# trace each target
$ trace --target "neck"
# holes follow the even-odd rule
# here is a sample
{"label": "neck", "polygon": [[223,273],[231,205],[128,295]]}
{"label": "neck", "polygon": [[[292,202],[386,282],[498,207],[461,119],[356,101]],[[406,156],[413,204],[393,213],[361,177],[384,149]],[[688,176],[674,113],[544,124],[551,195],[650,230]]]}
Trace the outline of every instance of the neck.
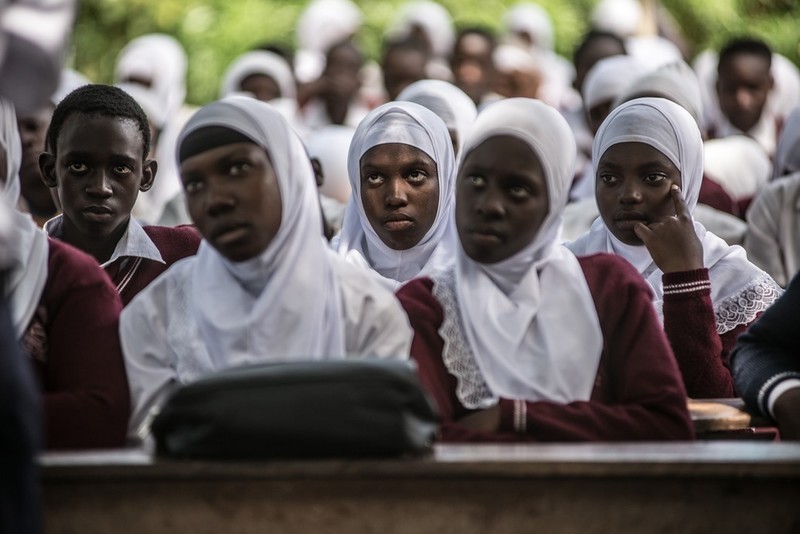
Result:
{"label": "neck", "polygon": [[89,236],[82,233],[77,230],[65,216],[63,219],[63,234],[61,238],[63,241],[73,246],[94,257],[101,265],[110,259],[120,239],[121,239],[128,227],[128,220],[121,224],[108,235],[104,237]]}
{"label": "neck", "polygon": [[333,124],[340,125],[344,124],[349,107],[349,101],[338,98],[330,98],[330,97],[325,100],[325,106],[328,116]]}

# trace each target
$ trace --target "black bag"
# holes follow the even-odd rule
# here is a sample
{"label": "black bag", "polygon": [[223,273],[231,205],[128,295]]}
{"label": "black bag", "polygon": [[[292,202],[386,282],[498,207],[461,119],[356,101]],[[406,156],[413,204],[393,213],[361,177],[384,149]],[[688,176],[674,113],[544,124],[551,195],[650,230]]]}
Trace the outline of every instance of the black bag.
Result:
{"label": "black bag", "polygon": [[233,368],[213,374],[176,390],[153,421],[152,428],[159,453],[179,457],[241,459],[285,457],[355,457],[400,455],[406,453],[420,453],[429,449],[437,429],[437,416],[434,406],[420,386],[413,361],[362,359],[352,360],[276,363]]}

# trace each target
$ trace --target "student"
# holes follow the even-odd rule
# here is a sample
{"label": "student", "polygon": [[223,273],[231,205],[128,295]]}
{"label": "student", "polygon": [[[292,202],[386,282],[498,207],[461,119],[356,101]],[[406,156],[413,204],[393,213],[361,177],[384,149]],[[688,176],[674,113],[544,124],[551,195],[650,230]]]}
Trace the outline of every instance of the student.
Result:
{"label": "student", "polygon": [[477,110],[471,99],[462,91],[451,83],[440,80],[420,80],[408,86],[398,95],[397,100],[402,101],[414,102],[432,111],[443,120],[448,129],[456,159],[459,155],[461,146],[469,129],[477,116]]}
{"label": "student", "polygon": [[722,116],[721,123],[709,131],[709,136],[713,138],[724,137],[735,134],[745,134],[755,139],[770,156],[774,156],[780,124],[779,119],[771,112],[766,104],[774,83],[771,72],[772,52],[764,42],[755,39],[744,38],[732,40],[720,51],[717,72],[716,92]]}
{"label": "student", "polygon": [[651,306],[648,288],[634,270],[619,258],[605,254],[578,259],[558,243],[562,211],[566,203],[575,160],[575,143],[568,125],[555,109],[531,99],[509,99],[488,106],[479,116],[465,144],[457,181],[455,219],[460,241],[454,266],[408,283],[397,293],[415,329],[411,355],[419,365],[421,381],[436,401],[442,418],[441,439],[445,441],[601,441],[691,439],[693,434],[685,402],[685,393],[672,352]]}
{"label": "student", "polygon": [[453,75],[454,84],[467,94],[476,106],[481,106],[487,99],[492,100],[496,98],[492,93],[492,89],[494,81],[494,67],[492,59],[496,43],[495,37],[491,30],[480,27],[471,27],[459,31],[455,41],[451,64]]}
{"label": "student", "polygon": [[747,212],[748,227],[743,244],[751,260],[770,274],[780,286],[785,287],[796,273],[800,270],[800,108],[797,108],[787,119],[778,144],[775,162],[774,178],[754,199]]}
{"label": "student", "polygon": [[403,40],[387,41],[381,63],[384,86],[388,101],[395,101],[403,89],[415,82],[428,78],[427,67],[429,57],[426,48],[418,41],[410,38]]}
{"label": "student", "polygon": [[[118,321],[122,303],[112,284],[90,256],[64,243],[48,238],[27,214],[12,210],[11,266],[3,290],[9,304],[15,333],[30,361],[41,393],[44,418],[45,448],[52,449],[112,448],[123,446],[128,413],[128,391],[118,333]],[[14,108],[0,100],[0,198],[15,206],[20,194],[19,169],[22,155]]]}
{"label": "student", "polygon": [[767,274],[749,262],[742,247],[728,245],[693,219],[703,173],[703,145],[697,124],[688,112],[677,104],[662,98],[641,98],[622,104],[611,113],[596,135],[593,147],[593,165],[596,175],[596,199],[600,214],[589,231],[567,246],[578,256],[602,252],[616,253],[629,261],[650,285],[655,297],[655,306],[676,356],[689,396],[696,398],[733,397],[735,392],[728,364],[728,355],[739,335],[778,298],[781,290]]}
{"label": "student", "polygon": [[731,364],[737,387],[748,406],[757,412],[777,421],[781,432],[781,439],[800,440],[800,359],[797,351],[800,340],[797,319],[800,313],[800,276],[795,275],[783,296],[754,323],[748,332],[740,337],[731,355]]}
{"label": "student", "polygon": [[148,191],[153,184],[157,168],[156,161],[147,159],[150,147],[150,130],[146,116],[133,98],[119,88],[103,85],[87,85],[72,92],[56,108],[47,135],[47,151],[40,156],[40,168],[46,185],[56,189],[64,212],[47,223],[44,228],[48,234],[92,255],[111,277],[125,304],[177,260],[196,253],[200,239],[195,230],[189,226],[173,228],[149,226],[144,227],[130,214],[139,192]]}
{"label": "student", "polygon": [[377,273],[384,284],[393,289],[412,278],[431,271],[451,261],[456,238],[451,224],[455,165],[451,140],[444,122],[428,109],[410,102],[390,102],[372,111],[357,128],[348,155],[348,170],[352,191],[339,238],[332,245],[346,261]]}
{"label": "student", "polygon": [[378,285],[370,276],[338,259],[323,242],[319,207],[311,166],[304,148],[283,117],[268,105],[248,97],[231,97],[202,108],[187,124],[179,139],[178,155],[189,211],[204,240],[197,255],[177,263],[133,300],[122,315],[120,330],[134,406],[130,429],[137,433],[151,406],[158,405],[175,385],[192,381],[207,373],[247,363],[309,359],[339,359],[347,356],[407,357],[411,337],[407,320],[393,295]]}

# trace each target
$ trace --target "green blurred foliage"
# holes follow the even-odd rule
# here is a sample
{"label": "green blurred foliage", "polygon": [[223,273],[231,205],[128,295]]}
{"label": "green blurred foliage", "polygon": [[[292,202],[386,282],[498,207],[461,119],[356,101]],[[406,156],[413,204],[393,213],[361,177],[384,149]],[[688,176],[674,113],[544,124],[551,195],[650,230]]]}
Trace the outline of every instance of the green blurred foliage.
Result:
{"label": "green blurred foliage", "polygon": [[[181,41],[189,54],[188,101],[195,104],[203,104],[216,98],[220,76],[229,62],[244,51],[268,42],[294,47],[294,26],[306,1],[300,0],[82,0],[74,34],[71,65],[94,81],[108,83],[112,81],[116,56],[130,39],[145,33],[161,32],[173,35]],[[776,50],[798,63],[800,56],[800,6],[798,0],[661,0],[681,28],[688,42],[696,52],[708,47],[719,48],[730,36],[749,34],[762,37]],[[569,57],[573,48],[587,28],[587,16],[596,0],[539,0],[540,4],[551,14],[555,25],[558,52]],[[403,0],[356,0],[364,12],[365,21],[359,40],[368,56],[374,58],[379,56],[383,33]],[[503,11],[517,0],[440,0],[453,15],[456,26],[481,25],[498,28]]]}

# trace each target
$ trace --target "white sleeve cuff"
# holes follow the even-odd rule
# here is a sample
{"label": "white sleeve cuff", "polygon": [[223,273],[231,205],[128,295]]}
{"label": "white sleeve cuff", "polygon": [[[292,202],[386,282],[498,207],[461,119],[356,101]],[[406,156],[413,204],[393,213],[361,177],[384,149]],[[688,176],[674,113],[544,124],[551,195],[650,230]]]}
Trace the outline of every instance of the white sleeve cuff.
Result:
{"label": "white sleeve cuff", "polygon": [[796,388],[800,388],[800,379],[794,378],[790,378],[780,382],[773,388],[768,397],[767,404],[769,415],[774,418],[773,407],[779,397],[788,390]]}

